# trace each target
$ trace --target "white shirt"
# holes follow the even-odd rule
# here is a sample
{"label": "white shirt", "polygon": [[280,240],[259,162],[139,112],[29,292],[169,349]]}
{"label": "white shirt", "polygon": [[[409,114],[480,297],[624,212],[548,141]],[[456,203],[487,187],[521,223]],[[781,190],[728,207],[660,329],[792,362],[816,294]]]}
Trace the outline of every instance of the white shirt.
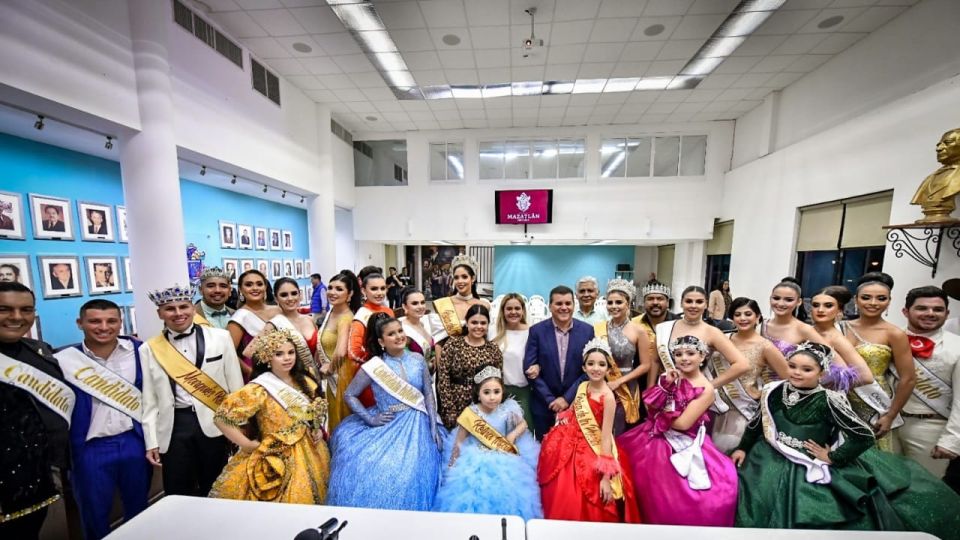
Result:
{"label": "white shirt", "polygon": [[506,348],[503,351],[503,380],[505,385],[520,387],[526,387],[529,383],[525,376],[523,368],[523,363],[529,332],[528,328],[523,330],[506,330],[505,337]]}
{"label": "white shirt", "polygon": [[[196,360],[196,332],[201,330],[195,329],[195,325],[191,324],[183,333],[189,333],[192,329],[195,334],[179,339],[174,339],[179,333],[169,329],[165,329],[166,338],[171,345],[183,355],[191,364],[195,364]],[[193,401],[191,395],[178,384],[174,383],[175,408],[186,408],[193,407]]]}
{"label": "white shirt", "polygon": [[[935,342],[935,347],[930,358],[923,361],[923,366],[943,381],[951,385],[953,393],[950,415],[937,443],[941,447],[955,453],[960,452],[960,336],[941,330],[930,333],[908,333],[912,335],[925,336]],[[904,406],[903,411],[910,414],[931,414],[936,412],[921,401],[912,392],[910,397]]]}
{"label": "white shirt", "polygon": [[[91,421],[86,437],[86,441],[98,438],[117,435],[133,429],[133,420],[127,415],[91,396],[92,400]],[[136,357],[133,342],[127,339],[118,339],[117,345],[107,359],[98,358],[86,345],[82,344],[82,352],[98,363],[131,383],[136,380]]]}

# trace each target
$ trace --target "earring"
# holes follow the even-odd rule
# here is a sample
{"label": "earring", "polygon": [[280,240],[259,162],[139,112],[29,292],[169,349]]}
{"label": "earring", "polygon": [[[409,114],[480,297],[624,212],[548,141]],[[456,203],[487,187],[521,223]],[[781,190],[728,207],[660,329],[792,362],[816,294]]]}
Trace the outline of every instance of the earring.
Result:
{"label": "earring", "polygon": [[242,293],[238,293],[238,302],[241,303],[245,302],[245,298],[243,294]]}

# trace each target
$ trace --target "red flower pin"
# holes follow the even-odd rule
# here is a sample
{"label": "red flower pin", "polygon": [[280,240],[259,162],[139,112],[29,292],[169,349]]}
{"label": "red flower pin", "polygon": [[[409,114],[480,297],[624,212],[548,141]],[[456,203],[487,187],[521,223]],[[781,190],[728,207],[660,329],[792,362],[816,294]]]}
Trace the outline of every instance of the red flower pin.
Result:
{"label": "red flower pin", "polygon": [[909,336],[909,343],[915,358],[924,359],[929,359],[932,355],[935,345],[933,341],[925,337],[919,336]]}

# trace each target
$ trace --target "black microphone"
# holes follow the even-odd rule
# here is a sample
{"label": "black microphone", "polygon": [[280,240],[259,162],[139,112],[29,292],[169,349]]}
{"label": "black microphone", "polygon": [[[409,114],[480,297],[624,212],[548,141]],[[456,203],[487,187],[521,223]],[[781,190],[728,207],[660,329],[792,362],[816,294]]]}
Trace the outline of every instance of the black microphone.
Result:
{"label": "black microphone", "polygon": [[332,536],[330,531],[336,527],[338,523],[338,519],[334,517],[315,528],[306,529],[297,534],[294,538],[294,540],[326,540]]}
{"label": "black microphone", "polygon": [[339,535],[341,531],[345,528],[349,521],[345,520],[345,521],[341,523],[339,527],[327,536],[325,540],[339,540]]}
{"label": "black microphone", "polygon": [[501,518],[502,538],[502,540],[507,540],[507,522],[506,518]]}

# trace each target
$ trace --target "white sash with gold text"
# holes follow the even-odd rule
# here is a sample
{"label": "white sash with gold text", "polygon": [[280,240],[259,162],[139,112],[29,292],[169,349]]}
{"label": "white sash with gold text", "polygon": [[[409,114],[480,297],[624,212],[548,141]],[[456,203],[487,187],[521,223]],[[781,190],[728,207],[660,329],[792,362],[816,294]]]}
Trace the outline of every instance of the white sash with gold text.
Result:
{"label": "white sash with gold text", "polygon": [[238,323],[250,336],[256,336],[260,334],[264,328],[266,322],[250,310],[241,308],[235,311],[229,320]]}
{"label": "white sash with gold text", "polygon": [[[806,469],[805,478],[807,482],[815,484],[830,484],[832,479],[830,471],[829,464],[819,459],[810,457],[805,451],[801,451],[803,441],[796,440],[783,433],[778,431],[770,407],[770,396],[773,390],[779,386],[785,384],[785,381],[776,381],[763,386],[760,401],[764,405],[760,408],[763,433],[766,440],[770,445],[788,460]],[[790,441],[794,446],[785,443]]]}
{"label": "white sash with gold text", "polygon": [[402,403],[425,414],[429,414],[425,406],[425,397],[420,391],[393,371],[380,357],[376,356],[361,365],[361,369],[379,386],[390,395]]}
{"label": "white sash with gold text", "polygon": [[265,372],[254,379],[250,382],[256,384],[263,388],[286,410],[292,407],[304,409],[310,407],[310,402],[306,395],[281,380],[270,372]]}
{"label": "white sash with gold text", "polygon": [[31,394],[41,403],[62,417],[69,426],[73,409],[75,402],[75,394],[65,383],[30,365],[0,353],[0,382],[19,388]]}
{"label": "white sash with gold text", "polygon": [[926,367],[922,361],[914,358],[914,362],[916,377],[916,384],[913,391],[913,395],[945,419],[949,418],[951,413],[954,390],[950,384],[940,378]]}
{"label": "white sash with gold text", "polygon": [[91,358],[75,347],[68,347],[55,354],[66,380],[75,386],[104,403],[128,416],[136,422],[140,422],[142,414],[142,396],[140,390],[131,382]]}

